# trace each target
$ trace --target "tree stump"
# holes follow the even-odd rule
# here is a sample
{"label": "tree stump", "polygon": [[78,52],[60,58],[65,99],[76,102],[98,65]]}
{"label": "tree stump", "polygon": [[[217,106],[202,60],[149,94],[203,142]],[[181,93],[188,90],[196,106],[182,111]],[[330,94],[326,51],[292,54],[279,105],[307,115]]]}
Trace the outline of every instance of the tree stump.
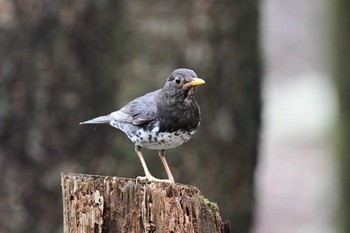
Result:
{"label": "tree stump", "polygon": [[129,178],[124,178],[105,176],[99,176],[79,174],[61,174],[62,184],[64,223],[64,233],[115,232],[199,232],[204,233],[208,232],[212,233],[216,232],[225,233],[230,232],[229,222],[223,222],[220,216],[217,204],[209,201],[201,195],[198,189],[192,186],[180,184],[154,183],[149,183]]}

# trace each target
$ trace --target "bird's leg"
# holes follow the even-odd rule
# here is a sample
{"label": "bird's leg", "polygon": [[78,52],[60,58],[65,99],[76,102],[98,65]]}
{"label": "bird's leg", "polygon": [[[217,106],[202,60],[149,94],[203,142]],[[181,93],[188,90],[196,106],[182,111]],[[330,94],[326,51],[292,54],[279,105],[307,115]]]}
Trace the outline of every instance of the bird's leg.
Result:
{"label": "bird's leg", "polygon": [[158,152],[161,160],[162,162],[169,179],[170,183],[175,183],[174,179],[169,167],[165,158],[165,150],[159,150]]}
{"label": "bird's leg", "polygon": [[141,152],[141,147],[139,146],[135,146],[135,151],[137,154],[140,160],[146,176],[147,177],[145,178],[150,177],[152,176],[148,169],[148,168]]}
{"label": "bird's leg", "polygon": [[148,169],[148,168],[141,152],[141,147],[139,146],[135,146],[135,150],[137,154],[138,155],[140,160],[145,173],[145,177],[137,177],[137,179],[142,180],[147,180],[151,182],[160,182],[175,183],[168,180],[158,179],[152,176]]}

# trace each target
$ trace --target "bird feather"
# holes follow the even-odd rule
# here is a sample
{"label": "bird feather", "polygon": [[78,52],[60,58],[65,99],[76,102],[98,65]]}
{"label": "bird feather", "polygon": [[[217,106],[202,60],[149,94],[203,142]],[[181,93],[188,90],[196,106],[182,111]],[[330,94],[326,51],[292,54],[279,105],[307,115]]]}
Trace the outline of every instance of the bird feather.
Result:
{"label": "bird feather", "polygon": [[101,124],[108,123],[112,120],[114,119],[109,115],[105,115],[107,116],[101,116],[90,120],[83,122],[78,123],[80,124]]}
{"label": "bird feather", "polygon": [[129,123],[136,125],[140,125],[144,123],[149,122],[155,119],[157,114],[157,104],[156,99],[160,90],[155,91],[145,95],[137,98],[126,105],[119,110],[111,113],[110,115],[114,120]]}

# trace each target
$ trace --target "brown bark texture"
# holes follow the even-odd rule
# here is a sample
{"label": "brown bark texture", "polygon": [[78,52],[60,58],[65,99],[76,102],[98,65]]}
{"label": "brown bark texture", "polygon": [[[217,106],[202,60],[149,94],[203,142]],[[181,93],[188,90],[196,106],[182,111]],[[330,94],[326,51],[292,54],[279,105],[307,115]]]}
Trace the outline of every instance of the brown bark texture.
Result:
{"label": "brown bark texture", "polygon": [[199,190],[195,187],[181,184],[155,183],[148,183],[144,181],[139,181],[135,179],[106,176],[99,176],[80,174],[61,174],[62,184],[63,205],[64,223],[64,233],[79,232],[161,232],[208,232],[212,233],[216,232],[225,233],[230,232],[229,222],[223,222],[220,216],[217,204],[209,201],[201,195]]}

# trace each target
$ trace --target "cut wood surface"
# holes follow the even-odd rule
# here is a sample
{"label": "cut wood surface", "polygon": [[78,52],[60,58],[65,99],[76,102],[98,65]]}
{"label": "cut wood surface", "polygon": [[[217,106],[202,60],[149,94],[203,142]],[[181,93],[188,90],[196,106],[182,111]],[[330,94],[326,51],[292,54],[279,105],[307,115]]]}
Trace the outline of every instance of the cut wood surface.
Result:
{"label": "cut wood surface", "polygon": [[128,178],[79,174],[61,174],[62,183],[64,226],[64,233],[79,232],[80,233],[97,232],[188,232],[214,232],[230,232],[229,222],[222,222],[217,204],[209,201],[201,195],[198,189],[192,186],[180,184],[156,183],[149,183]]}

